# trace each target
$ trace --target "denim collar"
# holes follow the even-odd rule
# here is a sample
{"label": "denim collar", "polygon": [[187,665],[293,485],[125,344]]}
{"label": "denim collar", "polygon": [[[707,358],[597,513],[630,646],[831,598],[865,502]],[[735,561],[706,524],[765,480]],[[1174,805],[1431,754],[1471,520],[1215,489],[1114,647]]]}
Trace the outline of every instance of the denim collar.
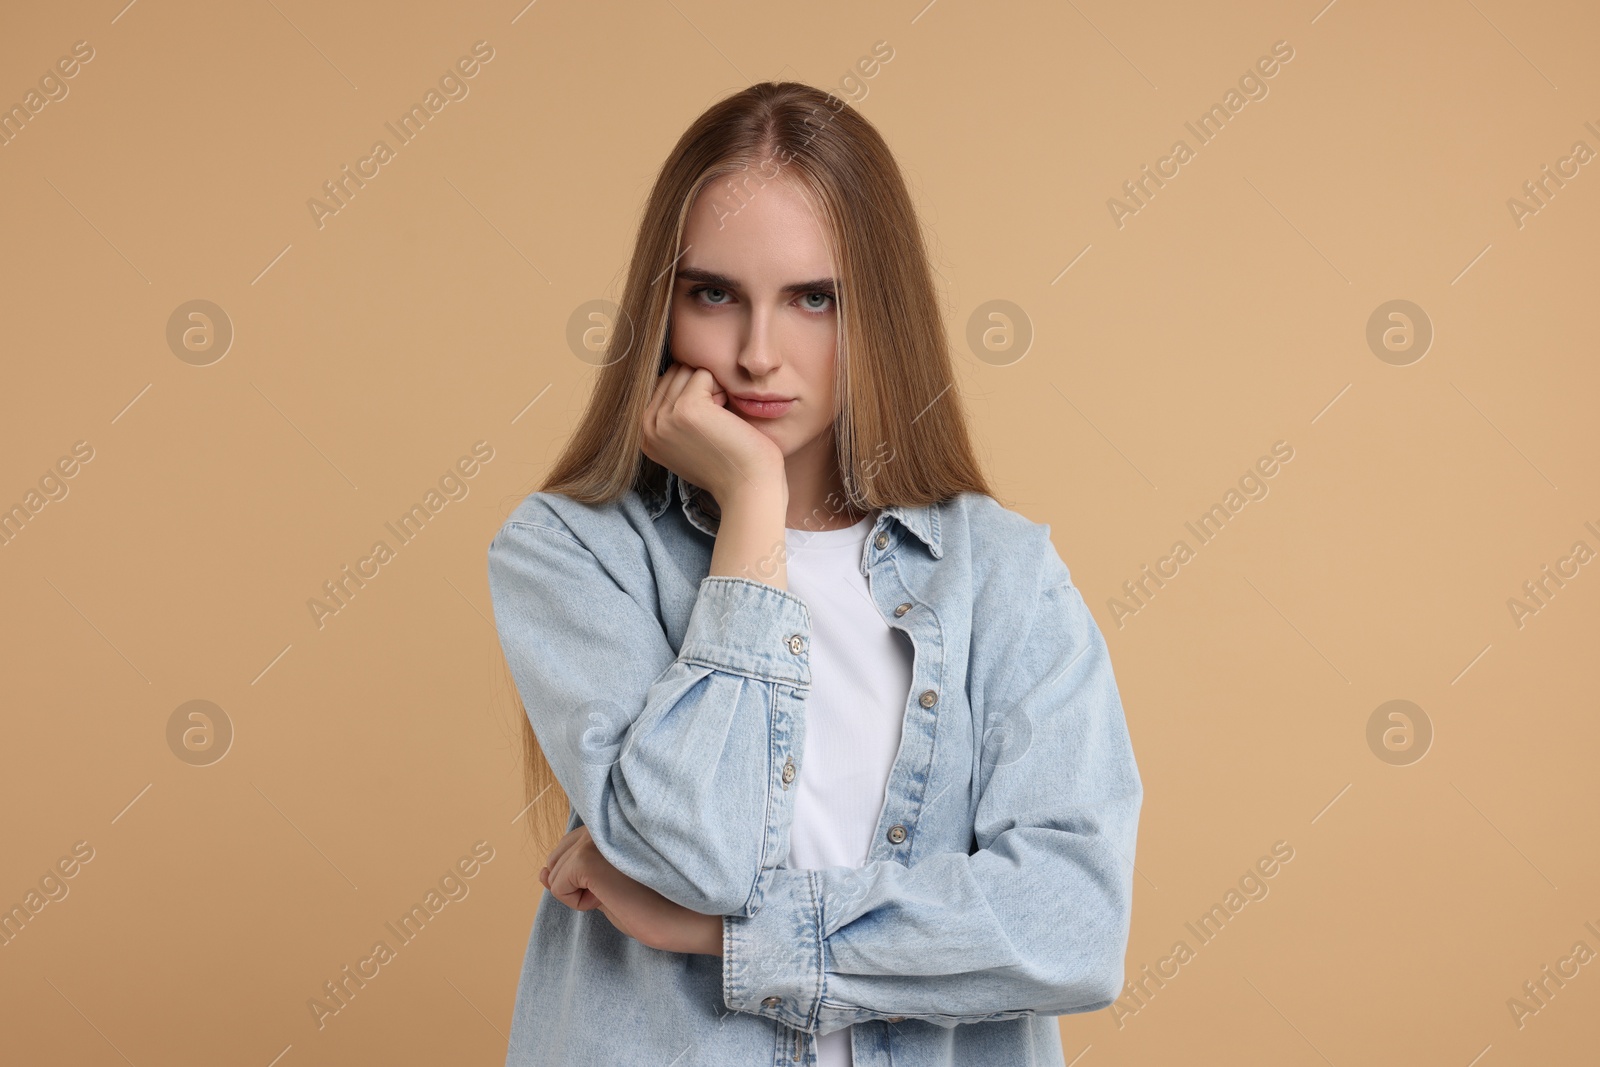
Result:
{"label": "denim collar", "polygon": [[[709,497],[709,493],[667,469],[665,491],[650,489],[641,491],[651,520],[658,519],[675,497],[680,501],[686,516],[695,527],[714,537],[720,522],[719,516],[710,513],[700,505],[701,494]],[[885,518],[892,518],[926,545],[934,559],[942,558],[937,504],[916,506],[889,505],[883,508],[875,529],[881,526]]]}

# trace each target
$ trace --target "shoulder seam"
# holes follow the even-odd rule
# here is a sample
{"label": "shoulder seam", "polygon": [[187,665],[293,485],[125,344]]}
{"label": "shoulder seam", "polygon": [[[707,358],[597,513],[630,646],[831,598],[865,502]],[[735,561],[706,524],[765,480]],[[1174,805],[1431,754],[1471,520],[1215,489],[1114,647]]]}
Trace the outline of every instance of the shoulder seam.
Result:
{"label": "shoulder seam", "polygon": [[562,529],[542,524],[513,519],[509,519],[504,523],[502,528],[515,526],[520,528],[532,530],[541,530],[558,536],[570,541],[586,551],[590,550],[567,529]]}

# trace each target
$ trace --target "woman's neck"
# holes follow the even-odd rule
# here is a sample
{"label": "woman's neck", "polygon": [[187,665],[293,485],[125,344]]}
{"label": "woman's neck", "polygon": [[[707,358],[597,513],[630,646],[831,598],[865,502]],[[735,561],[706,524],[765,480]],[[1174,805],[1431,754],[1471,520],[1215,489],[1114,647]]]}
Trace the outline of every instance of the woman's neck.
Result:
{"label": "woman's neck", "polygon": [[831,435],[825,435],[786,458],[785,469],[788,486],[787,528],[816,531],[846,528],[859,522],[867,513],[847,502]]}

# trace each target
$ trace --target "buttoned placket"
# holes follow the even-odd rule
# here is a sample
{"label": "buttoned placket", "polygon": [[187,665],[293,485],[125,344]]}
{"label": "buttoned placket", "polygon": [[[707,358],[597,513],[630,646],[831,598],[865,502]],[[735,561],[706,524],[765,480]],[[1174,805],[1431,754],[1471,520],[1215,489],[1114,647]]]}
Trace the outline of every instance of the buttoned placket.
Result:
{"label": "buttoned placket", "polygon": [[[792,755],[786,754],[780,777],[782,788],[787,790],[793,782],[797,772]],[[793,634],[785,642],[790,653],[799,657],[805,653],[807,645],[804,635]]]}
{"label": "buttoned placket", "polygon": [[[913,677],[906,712],[901,741],[889,775],[878,826],[893,812],[900,819],[876,835],[867,860],[893,859],[909,867],[914,817],[905,813],[924,800],[910,796],[911,784],[920,780],[924,794],[932,771],[932,746],[939,693],[937,686],[943,675],[943,640],[934,617],[927,624],[913,614],[911,621],[898,623],[913,646]],[[893,554],[908,535],[901,533],[898,543],[890,531],[888,510],[881,512],[859,562],[875,607],[891,627],[897,625],[888,619],[903,620],[917,608],[893,563]],[[671,487],[675,481],[684,514],[693,526],[715,538],[721,518],[702,506],[698,493],[675,476],[668,481],[669,494],[654,513],[672,503]],[[798,1067],[808,1062],[806,1032],[780,1023],[780,1056]],[[786,754],[780,777],[782,788],[788,790],[798,773],[792,757]],[[792,634],[783,642],[791,655],[802,656],[808,651],[804,635]],[[780,997],[764,997],[762,1006],[771,1010],[782,1005]],[[883,1029],[905,1020],[897,1015],[875,1025]],[[940,555],[936,530],[930,548],[936,560]],[[887,608],[879,599],[880,587],[894,605]],[[909,771],[919,764],[923,769],[920,779]],[[909,783],[897,793],[896,785],[902,781]],[[928,684],[918,691],[919,682]]]}
{"label": "buttoned placket", "polygon": [[[868,583],[870,598],[887,624],[905,632],[913,647],[913,671],[901,741],[891,768],[879,817],[880,836],[875,836],[867,860],[892,859],[909,866],[909,841],[912,827],[910,788],[919,777],[911,769],[921,765],[924,790],[932,769],[933,710],[938,702],[937,688],[918,684],[943,677],[942,640],[935,620],[925,606],[919,618],[917,605],[904,587],[892,556],[906,537],[903,533],[899,544],[890,533],[888,515],[882,515],[864,549],[860,565]],[[885,1062],[887,1031],[905,1018],[897,1016],[870,1025],[878,1031],[871,1040],[861,1033],[854,1058],[859,1067]],[[887,818],[898,820],[885,829],[881,826]],[[921,708],[926,714],[918,717],[913,710]]]}
{"label": "buttoned placket", "polygon": [[[902,584],[892,556],[906,541],[903,532],[898,539],[891,533],[888,515],[882,515],[862,553],[861,568],[867,579],[871,598],[888,625],[904,630],[913,647],[913,676],[899,748],[892,766],[879,819],[879,829],[867,861],[892,858],[908,866],[915,812],[923,800],[911,793],[920,779],[924,792],[931,771],[932,745],[938,691],[935,684],[942,677],[943,657],[936,620],[927,625],[913,613],[917,607]],[[919,777],[914,769],[920,767],[924,770]],[[890,819],[895,820],[885,828],[882,824]],[[927,714],[915,713],[918,707]]]}

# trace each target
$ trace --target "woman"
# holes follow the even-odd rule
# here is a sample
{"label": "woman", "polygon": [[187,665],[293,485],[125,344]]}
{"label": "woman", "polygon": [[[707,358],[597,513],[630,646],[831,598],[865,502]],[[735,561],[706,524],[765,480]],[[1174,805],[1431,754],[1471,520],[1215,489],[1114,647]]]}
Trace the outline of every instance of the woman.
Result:
{"label": "woman", "polygon": [[565,832],[550,854],[516,999],[508,1065],[909,1067],[1062,1064],[1057,1015],[1105,1008],[1121,993],[1141,784],[1105,642],[1042,525],[1002,507],[989,492],[966,433],[926,253],[903,178],[879,134],[846,103],[805,85],[762,83],[712,106],[678,141],[655,183],[637,237],[617,330],[581,425],[541,489],[519,504],[489,547],[489,578],[499,634],[530,727],[530,800],[557,782],[571,804]]}

